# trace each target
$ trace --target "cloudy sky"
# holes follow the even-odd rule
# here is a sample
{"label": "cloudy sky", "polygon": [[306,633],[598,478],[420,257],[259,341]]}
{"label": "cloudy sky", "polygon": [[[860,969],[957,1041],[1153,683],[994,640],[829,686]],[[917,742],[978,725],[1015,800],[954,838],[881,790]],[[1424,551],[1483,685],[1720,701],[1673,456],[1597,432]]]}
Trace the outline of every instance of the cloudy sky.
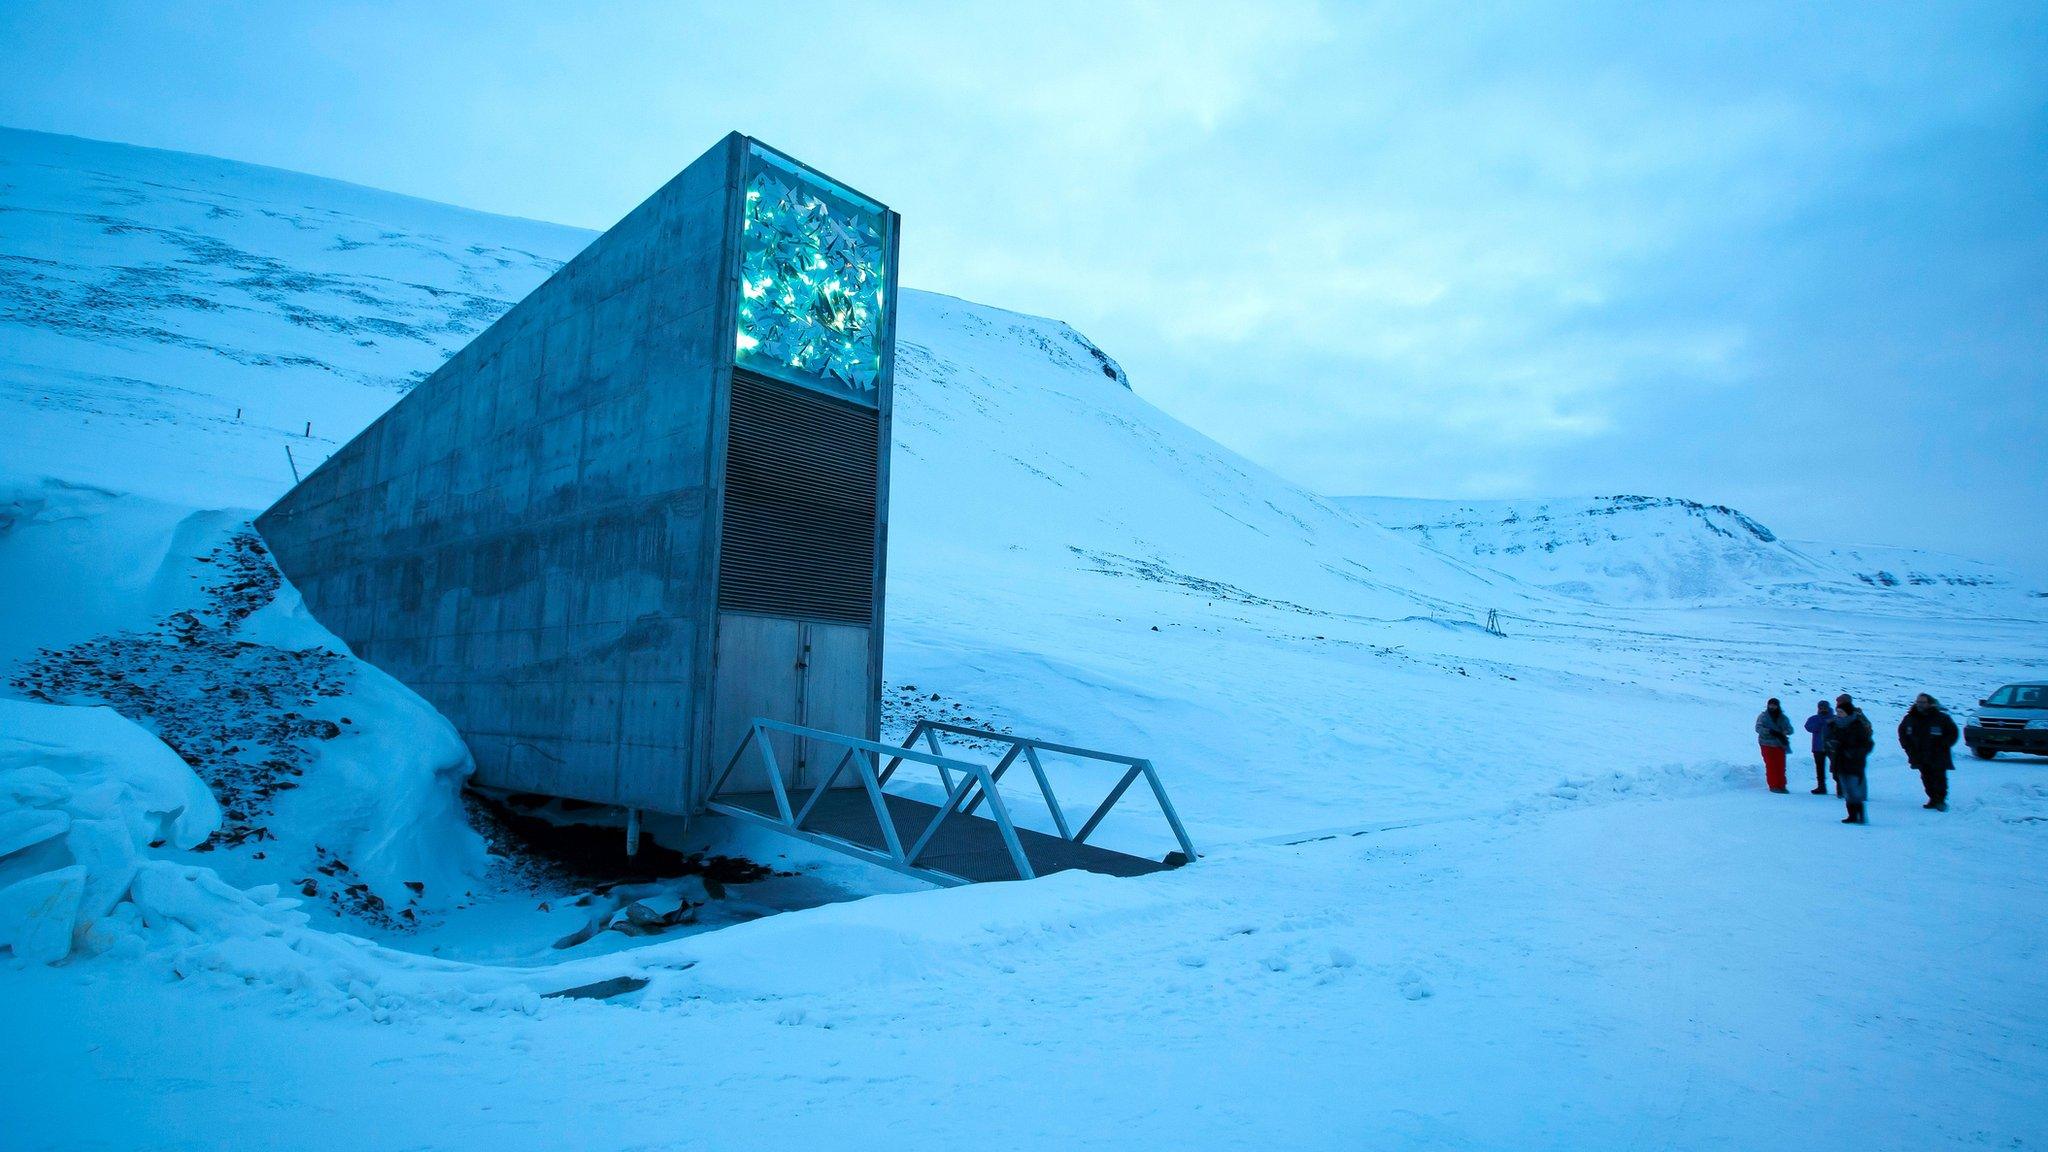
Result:
{"label": "cloudy sky", "polygon": [[309,5],[8,3],[0,6],[0,123],[263,162],[498,212],[604,228],[728,129],[756,135],[883,199],[904,214],[904,283],[1071,321],[1124,362],[1141,394],[1271,468],[1323,492],[1474,497],[1653,493],[1735,504],[1791,536],[1936,547],[2048,569],[2048,4],[1805,5],[957,4]]}

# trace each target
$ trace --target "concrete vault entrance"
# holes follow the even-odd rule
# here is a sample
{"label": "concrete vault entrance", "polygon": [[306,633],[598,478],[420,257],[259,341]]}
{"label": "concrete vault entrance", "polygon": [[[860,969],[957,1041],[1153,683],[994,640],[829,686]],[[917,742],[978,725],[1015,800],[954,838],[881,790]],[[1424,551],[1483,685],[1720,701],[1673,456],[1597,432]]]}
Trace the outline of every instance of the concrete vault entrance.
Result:
{"label": "concrete vault entrance", "polygon": [[757,716],[874,737],[878,723],[897,228],[894,212],[737,133],[721,141],[518,304],[258,519],[258,527],[315,614],[361,656],[396,675],[449,717],[472,747],[480,784],[685,815],[700,807],[715,749],[735,746]]}
{"label": "concrete vault entrance", "polygon": [[[821,801],[838,789],[879,790],[875,772],[846,774],[848,741],[870,746],[879,736],[899,217],[881,204],[754,140],[730,134],[547,280],[257,519],[257,526],[316,616],[359,655],[403,680],[451,720],[471,747],[480,785],[685,816],[704,810],[715,786],[732,795],[814,794],[821,814],[844,806]],[[783,831],[806,833],[785,802],[775,814]],[[967,822],[979,791],[947,802]],[[888,863],[915,872],[917,861],[898,850]],[[996,802],[1004,842],[1019,840]]]}

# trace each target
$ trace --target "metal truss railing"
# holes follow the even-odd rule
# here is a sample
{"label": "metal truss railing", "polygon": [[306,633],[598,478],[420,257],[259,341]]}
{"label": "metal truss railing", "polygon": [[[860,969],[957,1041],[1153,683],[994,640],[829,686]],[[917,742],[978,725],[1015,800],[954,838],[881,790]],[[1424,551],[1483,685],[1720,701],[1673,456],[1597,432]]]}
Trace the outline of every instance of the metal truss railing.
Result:
{"label": "metal truss railing", "polygon": [[[915,757],[914,748],[922,737],[933,757],[945,757],[938,735],[945,733],[1007,747],[988,774],[989,780],[977,793],[968,798],[962,811],[971,815],[986,797],[999,801],[993,787],[1021,757],[1029,766],[1056,830],[1064,840],[1084,844],[1139,778],[1145,779],[1160,811],[1180,847],[1184,862],[1192,862],[1198,855],[1161,782],[1156,769],[1149,760],[927,719],[919,719],[893,759],[878,777],[885,785],[902,760]],[[1039,756],[1040,751],[1128,767],[1126,771],[1077,832],[1072,829]],[[941,766],[942,782],[951,794],[952,783]]]}
{"label": "metal truss railing", "polygon": [[[941,825],[960,808],[960,804],[977,786],[990,800],[991,817],[1020,879],[1036,878],[990,770],[985,765],[772,720],[756,719],[709,792],[708,807],[734,817],[764,825],[904,873],[945,884],[960,884],[968,881],[919,863]],[[882,789],[888,775],[878,767],[882,757],[891,756],[890,772],[904,759],[936,767],[947,790],[947,801],[907,849]],[[851,766],[866,794],[884,839],[881,848],[805,826],[818,803]],[[845,750],[832,768],[795,807],[769,733],[781,733]],[[724,788],[751,746],[759,751],[776,808],[775,816],[721,798]]]}
{"label": "metal truss railing", "polygon": [[[998,783],[1021,757],[1030,767],[1060,838],[1083,845],[1140,777],[1144,777],[1187,863],[1197,855],[1151,761],[929,720],[920,720],[901,746],[891,745],[768,719],[756,719],[708,793],[707,806],[724,814],[781,831],[913,876],[949,885],[968,881],[921,862],[948,818],[973,816],[985,804],[1019,880],[1037,876]],[[1041,751],[1127,766],[1126,772],[1077,831],[1072,829],[1038,755]],[[866,844],[807,825],[819,803],[849,770],[855,774],[882,834],[882,845]],[[906,763],[934,768],[946,800],[908,843],[886,798],[885,786]],[[830,770],[802,796],[793,796],[775,752],[773,732],[844,750]],[[726,799],[724,791],[750,748],[759,750],[775,809],[772,814]],[[1004,745],[1006,750],[993,766],[947,754],[940,746],[940,733]],[[915,747],[921,738],[929,750]]]}

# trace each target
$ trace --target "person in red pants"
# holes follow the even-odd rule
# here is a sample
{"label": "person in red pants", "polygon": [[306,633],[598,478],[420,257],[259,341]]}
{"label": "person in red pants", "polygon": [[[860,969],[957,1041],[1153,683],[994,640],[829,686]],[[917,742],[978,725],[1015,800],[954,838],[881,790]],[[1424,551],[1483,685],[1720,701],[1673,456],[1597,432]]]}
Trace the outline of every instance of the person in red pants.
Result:
{"label": "person in red pants", "polygon": [[1783,711],[1778,698],[1770,698],[1763,712],[1758,715],[1754,726],[1765,765],[1768,786],[1773,793],[1787,793],[1786,763],[1794,728],[1789,718]]}

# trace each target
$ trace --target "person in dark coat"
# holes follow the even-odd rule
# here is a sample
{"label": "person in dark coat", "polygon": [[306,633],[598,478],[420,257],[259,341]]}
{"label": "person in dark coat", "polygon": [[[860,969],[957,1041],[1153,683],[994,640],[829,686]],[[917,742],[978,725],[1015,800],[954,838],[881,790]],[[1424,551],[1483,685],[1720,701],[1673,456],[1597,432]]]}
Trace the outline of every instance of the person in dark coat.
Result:
{"label": "person in dark coat", "polygon": [[[1811,735],[1811,751],[1813,756],[1816,775],[1816,786],[1811,792],[1815,795],[1826,795],[1828,791],[1827,780],[1827,770],[1828,758],[1826,746],[1826,736],[1834,715],[1832,708],[1827,700],[1818,701],[1817,712],[1805,721],[1803,727]],[[1839,795],[1840,787],[1838,782],[1834,791]]]}
{"label": "person in dark coat", "polygon": [[1851,696],[1845,693],[1835,700],[1835,714],[1827,734],[1827,752],[1848,813],[1843,824],[1866,824],[1867,782],[1865,772],[1868,756],[1874,748],[1874,735],[1869,719],[1855,706]]}
{"label": "person in dark coat", "polygon": [[1961,734],[1956,723],[1931,695],[1921,693],[1898,725],[1898,737],[1912,767],[1919,771],[1928,800],[1924,808],[1946,812],[1947,774],[1953,768],[1952,751]]}
{"label": "person in dark coat", "polygon": [[1770,698],[1764,711],[1757,716],[1754,727],[1766,769],[1767,784],[1771,792],[1784,793],[1788,791],[1785,769],[1787,756],[1794,729],[1789,717],[1785,715],[1777,698]]}

